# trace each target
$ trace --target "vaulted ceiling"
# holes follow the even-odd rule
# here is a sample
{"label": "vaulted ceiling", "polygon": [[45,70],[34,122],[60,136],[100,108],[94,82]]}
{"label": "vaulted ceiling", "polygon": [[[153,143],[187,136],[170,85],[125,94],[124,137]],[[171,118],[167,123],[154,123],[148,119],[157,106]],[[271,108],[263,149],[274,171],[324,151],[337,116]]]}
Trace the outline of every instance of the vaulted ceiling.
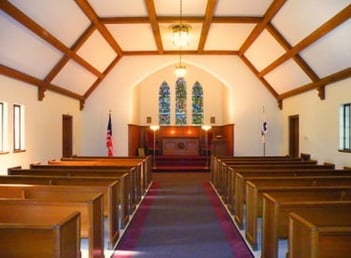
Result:
{"label": "vaulted ceiling", "polygon": [[[86,100],[122,58],[130,56],[161,55],[179,55],[179,49],[172,44],[170,25],[179,23],[180,5],[179,0],[12,0],[0,0],[0,74],[26,82],[38,87],[38,98],[42,100],[47,90],[56,92],[79,100],[82,109]],[[320,99],[325,98],[325,86],[336,81],[351,77],[351,0],[193,0],[182,0],[182,22],[191,26],[191,42],[182,51],[182,55],[229,55],[238,56],[251,70],[277,100],[280,105],[283,99],[317,88]]]}

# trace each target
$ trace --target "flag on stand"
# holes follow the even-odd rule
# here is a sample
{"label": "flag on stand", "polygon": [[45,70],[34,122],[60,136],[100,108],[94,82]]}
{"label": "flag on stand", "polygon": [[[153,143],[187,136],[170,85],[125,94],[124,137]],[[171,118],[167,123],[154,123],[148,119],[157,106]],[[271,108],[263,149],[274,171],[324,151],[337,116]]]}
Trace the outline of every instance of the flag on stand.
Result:
{"label": "flag on stand", "polygon": [[108,156],[111,157],[113,156],[113,150],[112,133],[112,129],[111,114],[109,114],[109,118],[107,128],[106,142],[106,146],[108,151]]}
{"label": "flag on stand", "polygon": [[268,130],[267,123],[265,116],[264,106],[263,109],[262,124],[261,134],[262,138],[262,143],[264,144],[266,140],[265,141],[265,137],[266,135]]}

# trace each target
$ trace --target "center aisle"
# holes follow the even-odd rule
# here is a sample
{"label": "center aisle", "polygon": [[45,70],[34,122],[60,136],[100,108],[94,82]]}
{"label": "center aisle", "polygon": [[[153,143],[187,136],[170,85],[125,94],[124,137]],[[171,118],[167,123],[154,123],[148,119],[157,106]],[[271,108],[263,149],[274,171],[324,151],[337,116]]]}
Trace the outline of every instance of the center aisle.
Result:
{"label": "center aisle", "polygon": [[153,183],[147,195],[144,199],[114,253],[113,258],[128,257],[145,257],[160,258],[164,257],[191,258],[198,257],[204,258],[209,257],[224,258],[228,257],[243,258],[249,258],[253,257],[243,240],[240,234],[233,225],[229,216],[209,183],[209,173],[153,173]]}

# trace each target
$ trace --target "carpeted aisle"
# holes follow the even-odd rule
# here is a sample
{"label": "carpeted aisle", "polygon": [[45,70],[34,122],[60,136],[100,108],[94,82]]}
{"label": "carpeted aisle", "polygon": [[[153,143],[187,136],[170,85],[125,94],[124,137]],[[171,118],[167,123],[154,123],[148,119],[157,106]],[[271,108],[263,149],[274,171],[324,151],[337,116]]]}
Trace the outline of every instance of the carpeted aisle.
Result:
{"label": "carpeted aisle", "polygon": [[240,233],[236,230],[224,208],[209,183],[208,173],[160,173],[152,175],[154,182],[119,244],[112,258],[128,257],[177,258],[211,257],[222,258],[222,257],[249,258],[253,257],[241,237]]}

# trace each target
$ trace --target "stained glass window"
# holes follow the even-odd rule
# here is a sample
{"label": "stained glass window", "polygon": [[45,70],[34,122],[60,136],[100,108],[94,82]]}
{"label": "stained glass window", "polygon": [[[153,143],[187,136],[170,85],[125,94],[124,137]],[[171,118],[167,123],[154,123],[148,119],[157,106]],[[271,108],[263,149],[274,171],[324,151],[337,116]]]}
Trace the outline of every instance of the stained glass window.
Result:
{"label": "stained glass window", "polygon": [[163,81],[159,89],[159,124],[162,125],[169,125],[170,123],[170,88],[167,82]]}
{"label": "stained glass window", "polygon": [[196,81],[192,88],[192,124],[196,125],[200,125],[203,124],[203,118],[204,114],[203,105],[203,89],[201,84],[197,81]]}
{"label": "stained glass window", "polygon": [[178,125],[186,125],[187,123],[187,108],[186,104],[187,96],[186,85],[186,81],[182,78],[178,78],[176,82],[176,109],[175,120],[176,120],[175,124]]}

